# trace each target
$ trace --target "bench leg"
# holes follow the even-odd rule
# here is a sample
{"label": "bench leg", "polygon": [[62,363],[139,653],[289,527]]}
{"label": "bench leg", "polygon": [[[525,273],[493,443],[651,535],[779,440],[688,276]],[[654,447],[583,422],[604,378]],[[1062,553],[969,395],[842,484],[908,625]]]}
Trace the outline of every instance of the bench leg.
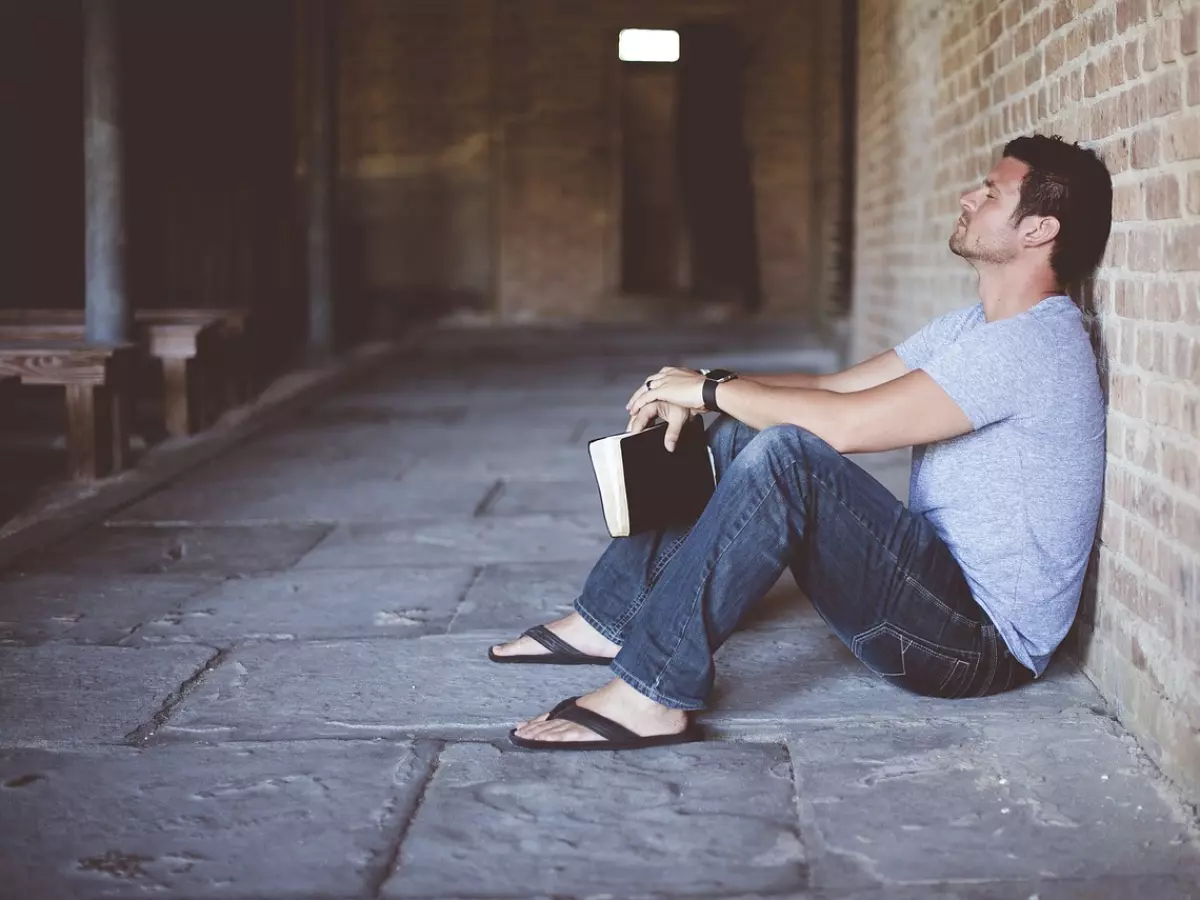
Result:
{"label": "bench leg", "polygon": [[79,480],[91,480],[101,478],[120,470],[129,463],[128,405],[124,396],[103,385],[71,384],[66,386],[68,429],[67,441],[70,477]]}
{"label": "bench leg", "polygon": [[193,360],[184,358],[164,358],[162,362],[164,375],[165,401],[165,425],[168,434],[173,437],[186,437],[197,431],[199,418],[198,401],[200,394],[198,387],[198,369]]}

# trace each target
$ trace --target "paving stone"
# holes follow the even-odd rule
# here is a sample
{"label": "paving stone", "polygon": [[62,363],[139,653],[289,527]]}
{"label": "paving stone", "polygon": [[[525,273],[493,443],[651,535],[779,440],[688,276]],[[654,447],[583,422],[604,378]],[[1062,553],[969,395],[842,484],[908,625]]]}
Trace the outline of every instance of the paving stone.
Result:
{"label": "paving stone", "polygon": [[949,700],[918,696],[899,688],[871,672],[816,628],[806,631],[807,641],[800,642],[790,635],[734,636],[718,657],[718,674],[706,719],[715,736],[779,738],[787,723],[836,719],[851,721],[867,717],[878,719],[984,718],[1000,721],[1036,716],[1071,718],[1091,717],[1095,708],[1104,708],[1102,698],[1074,663],[1064,659],[1053,662],[1041,679],[1017,689],[992,697]]}
{"label": "paving stone", "polygon": [[360,637],[405,637],[445,632],[476,571],[469,567],[415,568],[398,569],[305,570],[255,578],[231,579],[184,605],[181,610],[149,620],[127,643],[201,642],[223,647],[243,639],[300,640]]}
{"label": "paving stone", "polygon": [[289,744],[95,749],[83,752],[26,749],[0,753],[0,830],[6,835],[0,853],[5,897],[357,897],[386,858],[398,818],[410,810],[430,764],[408,745],[376,742],[326,742]]}
{"label": "paving stone", "polygon": [[475,564],[534,561],[595,560],[611,540],[601,522],[583,522],[575,518],[542,516],[492,518],[446,522],[440,521],[414,522],[401,527],[378,525],[341,525],[300,562],[299,568],[334,567]]}
{"label": "paving stone", "polygon": [[486,660],[487,637],[418,637],[407,641],[335,641],[319,643],[249,643],[235,649],[225,663],[208,675],[175,711],[161,733],[184,737],[255,739],[415,735],[502,738],[515,723],[549,708],[564,698],[595,689],[612,678],[607,668],[500,665]]}
{"label": "paving stone", "polygon": [[220,580],[202,576],[177,577],[173,576],[99,577],[83,580],[74,576],[37,575],[0,580],[0,644],[36,644],[52,641],[79,643],[116,643],[141,624],[182,608],[186,600],[212,588]]}
{"label": "paving stone", "polygon": [[1084,719],[1018,718],[982,721],[874,723],[868,720],[806,727],[790,741],[816,885],[1017,879],[1028,877],[1094,879],[1108,875],[1191,876],[1200,884],[1200,847],[1189,835],[1186,819],[1163,799],[1137,746],[1105,717]]}
{"label": "paving stone", "polygon": [[[318,644],[252,643],[236,648],[228,660],[206,678],[175,712],[167,729],[177,734],[246,739],[424,734],[442,737],[502,738],[514,723],[551,708],[561,699],[595,689],[612,678],[608,668],[501,665],[486,660],[487,647],[509,634],[497,633],[421,637],[406,641],[334,641]],[[1037,715],[1072,718],[1093,717],[1089,704],[1099,703],[1093,688],[1079,674],[1038,683],[991,699],[946,701],[912,695],[874,676],[814,628],[799,639],[736,637],[723,649],[713,707],[701,717],[715,737],[778,739],[801,722],[978,718],[1001,721]],[[789,678],[778,673],[791,665]]]}
{"label": "paving stone", "polygon": [[[1200,900],[1200,885],[1190,876],[1152,876],[1141,875],[1130,877],[1114,876],[1078,879],[1028,879],[982,882],[967,884],[927,883],[913,886],[891,885],[875,888],[822,890],[787,896],[815,900],[1127,900],[1133,896],[1150,900]],[[750,895],[739,895],[724,900],[755,900]]]}
{"label": "paving stone", "polygon": [[591,517],[603,521],[603,511],[598,488],[594,478],[589,481],[580,480],[568,481],[547,481],[503,480],[484,514],[491,516],[517,516],[543,514],[568,515],[583,518]]}
{"label": "paving stone", "polygon": [[791,775],[785,750],[777,745],[693,745],[641,753],[537,754],[479,744],[459,744],[447,748],[402,846],[395,874],[384,886],[383,897],[420,897],[636,896],[651,892],[673,896],[712,895],[732,889],[778,891],[803,887],[806,877],[805,852],[798,835]]}
{"label": "paving stone", "polygon": [[518,565],[491,565],[484,567],[466,594],[450,629],[451,633],[500,630],[520,632],[533,625],[548,622],[568,615],[592,566],[593,562],[561,562]]}
{"label": "paving stone", "polygon": [[452,478],[475,479],[487,477],[514,480],[572,481],[578,483],[587,483],[595,478],[587,451],[583,444],[572,444],[565,440],[560,445],[539,447],[535,452],[526,444],[512,447],[449,445],[430,452],[413,465],[405,477],[414,478]]}
{"label": "paving stone", "polygon": [[214,527],[192,528],[119,526],[91,530],[75,536],[21,565],[25,572],[101,575],[114,574],[196,573],[215,575],[287,570],[329,533],[329,525],[290,525],[276,524],[269,527]]}
{"label": "paving stone", "polygon": [[112,521],[125,524],[164,522],[200,523],[307,522],[395,522],[416,517],[470,517],[495,487],[495,479],[468,481],[461,479],[392,479],[388,480],[352,479],[343,484],[301,485],[294,477],[213,482],[200,479],[162,491],[119,513]]}
{"label": "paving stone", "polygon": [[136,649],[96,646],[48,645],[30,648],[0,647],[0,744],[52,741],[118,741],[153,717],[163,703],[213,656],[213,649],[199,646]]}

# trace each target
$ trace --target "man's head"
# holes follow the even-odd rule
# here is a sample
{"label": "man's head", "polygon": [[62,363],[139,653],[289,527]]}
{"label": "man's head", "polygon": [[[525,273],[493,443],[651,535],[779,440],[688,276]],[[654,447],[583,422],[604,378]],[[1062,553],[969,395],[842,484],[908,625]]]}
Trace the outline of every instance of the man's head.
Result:
{"label": "man's head", "polygon": [[1013,263],[1043,264],[1051,268],[1060,289],[1089,274],[1102,258],[1111,226],[1112,184],[1106,166],[1093,151],[1065,142],[1060,138],[1035,135],[1017,138],[1006,145],[1002,157],[981,186],[960,197],[963,212],[950,239],[950,250],[967,260],[982,264],[1001,265]]}

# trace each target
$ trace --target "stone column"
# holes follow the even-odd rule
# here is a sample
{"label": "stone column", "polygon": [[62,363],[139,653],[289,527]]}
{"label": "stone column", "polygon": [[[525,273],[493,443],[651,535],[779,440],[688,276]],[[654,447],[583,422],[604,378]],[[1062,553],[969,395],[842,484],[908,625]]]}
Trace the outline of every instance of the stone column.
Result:
{"label": "stone column", "polygon": [[82,0],[84,36],[85,299],[87,339],[92,342],[110,344],[128,342],[131,336],[131,311],[126,290],[121,128],[118,82],[118,56],[116,14],[117,0]]}
{"label": "stone column", "polygon": [[316,357],[331,354],[335,345],[333,282],[333,228],[336,174],[336,117],[335,106],[337,55],[336,44],[336,10],[331,0],[309,0],[308,9],[309,117],[308,128],[308,212],[307,235],[309,352]]}

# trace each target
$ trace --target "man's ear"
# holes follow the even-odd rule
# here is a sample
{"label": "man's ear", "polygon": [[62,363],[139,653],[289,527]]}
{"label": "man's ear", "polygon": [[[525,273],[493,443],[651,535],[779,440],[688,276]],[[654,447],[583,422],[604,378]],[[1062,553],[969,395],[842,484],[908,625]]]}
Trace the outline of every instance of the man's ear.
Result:
{"label": "man's ear", "polygon": [[1060,228],[1060,223],[1058,219],[1052,216],[1030,216],[1022,223],[1020,228],[1022,240],[1026,247],[1034,248],[1042,246],[1054,240],[1058,235]]}

